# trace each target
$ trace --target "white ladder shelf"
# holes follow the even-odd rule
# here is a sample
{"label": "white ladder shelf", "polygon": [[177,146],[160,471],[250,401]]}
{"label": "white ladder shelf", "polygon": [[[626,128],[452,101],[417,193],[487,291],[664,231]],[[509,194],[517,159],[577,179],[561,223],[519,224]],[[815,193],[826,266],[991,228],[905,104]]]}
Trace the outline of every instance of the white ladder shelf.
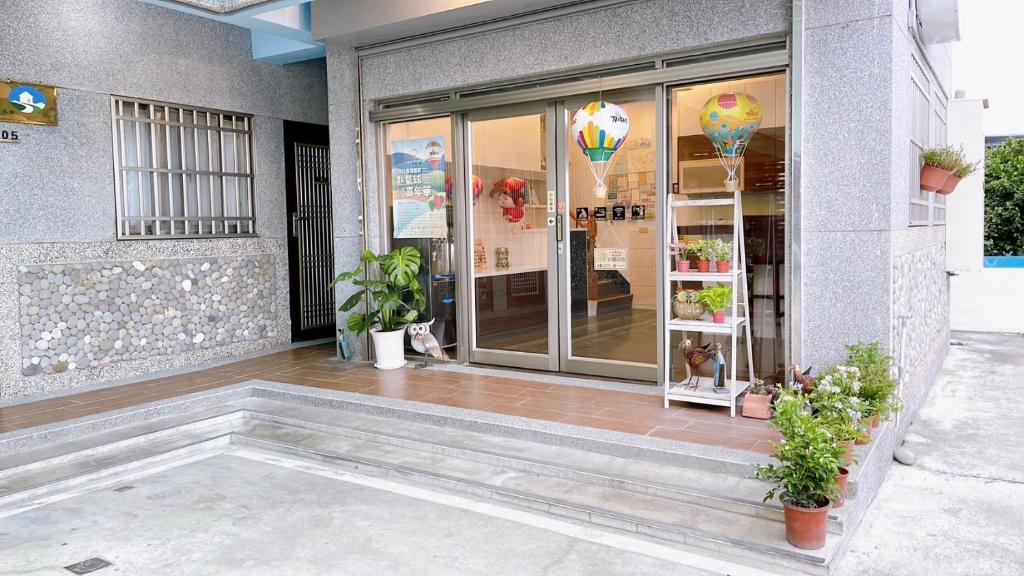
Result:
{"label": "white ladder shelf", "polygon": [[[736,416],[737,398],[750,386],[750,382],[736,380],[737,346],[741,330],[744,337],[747,356],[747,374],[753,376],[753,361],[743,228],[741,191],[737,188],[731,197],[700,199],[670,197],[666,226],[670,227],[665,236],[673,243],[679,243],[677,209],[690,207],[733,206],[732,232],[733,246],[729,273],[676,272],[667,245],[664,252],[667,287],[663,304],[665,312],[664,361],[662,378],[664,389],[664,407],[668,408],[671,400],[730,407],[730,417]],[[704,334],[729,335],[730,346],[723,353],[727,359],[722,379],[727,385],[724,390],[715,390],[711,377],[694,375],[695,386],[685,381],[672,382],[672,346],[670,337],[673,331],[683,332],[682,343],[686,341],[689,331]],[[675,318],[671,304],[674,297],[673,285],[680,281],[732,284],[731,315],[726,316],[726,323],[715,323],[709,320],[683,320]]]}

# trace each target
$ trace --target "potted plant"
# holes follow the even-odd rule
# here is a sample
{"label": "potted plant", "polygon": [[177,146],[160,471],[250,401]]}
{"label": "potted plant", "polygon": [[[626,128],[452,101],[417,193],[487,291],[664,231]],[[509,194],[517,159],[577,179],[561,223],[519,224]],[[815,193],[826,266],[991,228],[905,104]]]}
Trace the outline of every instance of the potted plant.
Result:
{"label": "potted plant", "polygon": [[900,404],[895,396],[897,384],[891,373],[892,356],[882,352],[877,342],[870,343],[857,343],[847,346],[848,355],[845,365],[858,368],[860,372],[860,387],[857,394],[863,404],[863,412],[870,428],[876,428],[883,419],[887,419],[891,413],[899,410]]}
{"label": "potted plant", "polygon": [[705,239],[697,240],[690,244],[691,253],[697,258],[697,270],[701,273],[706,273],[710,271],[710,264],[713,254],[713,241]]}
{"label": "potted plant", "polygon": [[704,312],[704,308],[701,303],[698,290],[689,289],[681,289],[674,294],[672,305],[674,315],[681,320],[695,320],[701,317]]}
{"label": "potted plant", "polygon": [[729,273],[733,250],[733,246],[731,242],[726,242],[720,239],[714,239],[712,245],[712,250],[714,258],[716,262],[716,271],[719,273]]}
{"label": "potted plant", "polygon": [[[331,286],[347,281],[359,288],[338,309],[343,312],[351,312],[368,294],[369,300],[367,312],[352,312],[346,321],[348,329],[357,333],[369,330],[373,341],[376,358],[376,367],[380,369],[395,369],[404,365],[404,338],[406,325],[417,320],[426,303],[425,296],[417,278],[422,256],[415,247],[406,246],[393,250],[385,255],[377,255],[366,249],[361,256],[361,264],[355,270],[339,274]],[[368,269],[363,279],[364,264]]]}
{"label": "potted plant", "polygon": [[684,242],[671,244],[670,253],[676,256],[676,272],[688,272],[690,269],[690,262],[689,258],[691,250],[689,245]]}
{"label": "potted plant", "polygon": [[861,427],[862,403],[857,395],[860,387],[860,371],[857,367],[839,365],[831,368],[823,373],[816,379],[814,389],[808,396],[809,401],[815,415],[831,429],[837,440],[844,447],[843,464],[848,467],[854,460],[854,447],[857,439],[864,439],[866,435]]}
{"label": "potted plant", "polygon": [[769,419],[771,416],[771,404],[776,392],[775,387],[765,383],[763,379],[754,378],[749,388],[744,397],[742,408],[742,416],[751,418],[762,419]]}
{"label": "potted plant", "polygon": [[837,485],[838,483],[838,494],[836,498],[833,502],[833,508],[839,508],[844,505],[847,494],[849,471],[846,467],[840,466],[838,469]]}
{"label": "potted plant", "polygon": [[961,180],[976,171],[981,162],[967,162],[962,146],[961,148],[956,151],[955,160],[955,164],[950,175],[945,182],[936,192],[943,195],[947,195],[953,192]]}
{"label": "potted plant", "polygon": [[726,316],[724,311],[731,303],[733,291],[731,287],[720,284],[716,286],[704,288],[699,294],[700,301],[704,304],[705,308],[712,314],[712,319],[714,323],[726,323]]}
{"label": "potted plant", "polygon": [[922,165],[920,179],[920,188],[929,191],[938,191],[945,183],[956,167],[956,151],[951,147],[944,147],[924,149],[921,153]]}
{"label": "potted plant", "polygon": [[834,500],[838,498],[838,474],[842,449],[830,428],[807,409],[807,397],[797,389],[787,389],[781,393],[769,425],[782,433],[783,441],[775,446],[777,464],[757,466],[756,477],[773,485],[764,498],[765,503],[778,496],[783,505],[787,540],[794,546],[804,549],[821,549],[826,543],[828,514]]}

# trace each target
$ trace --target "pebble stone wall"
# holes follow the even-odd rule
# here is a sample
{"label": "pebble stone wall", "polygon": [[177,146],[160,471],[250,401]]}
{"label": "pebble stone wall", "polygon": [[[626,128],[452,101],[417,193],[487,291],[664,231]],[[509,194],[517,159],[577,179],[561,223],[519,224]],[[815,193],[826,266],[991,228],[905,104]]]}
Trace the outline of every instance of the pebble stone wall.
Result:
{"label": "pebble stone wall", "polygon": [[21,345],[22,375],[28,377],[104,366],[116,362],[192,352],[224,345],[276,336],[277,304],[273,256],[267,255],[201,258],[28,265],[18,266],[18,287]]}
{"label": "pebble stone wall", "polygon": [[[948,296],[946,288],[947,283],[945,271],[945,244],[936,244],[924,249],[896,256],[893,260],[893,324],[892,347],[894,356],[900,359],[900,347],[905,346],[902,356],[904,371],[913,371],[928,354],[938,337],[943,336],[948,325]],[[899,334],[902,317],[905,334]]]}

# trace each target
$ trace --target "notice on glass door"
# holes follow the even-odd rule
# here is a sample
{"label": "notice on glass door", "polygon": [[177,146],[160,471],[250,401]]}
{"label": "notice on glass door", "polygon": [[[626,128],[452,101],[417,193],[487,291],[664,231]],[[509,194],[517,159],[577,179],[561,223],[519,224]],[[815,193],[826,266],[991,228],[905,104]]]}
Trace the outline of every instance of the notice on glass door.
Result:
{"label": "notice on glass door", "polygon": [[594,270],[626,270],[628,262],[627,257],[627,248],[596,248],[594,252]]}
{"label": "notice on glass door", "polygon": [[444,238],[448,237],[444,136],[436,136],[429,138],[393,141],[392,145],[391,162],[391,181],[393,217],[393,238]]}

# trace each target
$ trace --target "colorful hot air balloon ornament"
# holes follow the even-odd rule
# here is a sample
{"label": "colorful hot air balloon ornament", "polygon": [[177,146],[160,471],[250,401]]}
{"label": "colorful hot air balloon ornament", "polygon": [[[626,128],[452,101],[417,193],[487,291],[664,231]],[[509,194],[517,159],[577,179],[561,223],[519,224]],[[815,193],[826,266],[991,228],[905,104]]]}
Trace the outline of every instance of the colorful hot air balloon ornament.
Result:
{"label": "colorful hot air balloon ornament", "polygon": [[574,115],[572,125],[572,133],[587,159],[596,182],[595,196],[603,199],[608,191],[604,181],[614,156],[628,135],[629,127],[629,118],[625,111],[616,104],[600,100],[589,103],[578,110]]}
{"label": "colorful hot air balloon ornament", "polygon": [[725,181],[727,191],[735,191],[738,185],[737,171],[747,146],[760,125],[763,117],[761,105],[753,96],[742,92],[726,92],[715,95],[706,102],[699,117],[701,127],[716,149],[720,160],[728,175]]}

